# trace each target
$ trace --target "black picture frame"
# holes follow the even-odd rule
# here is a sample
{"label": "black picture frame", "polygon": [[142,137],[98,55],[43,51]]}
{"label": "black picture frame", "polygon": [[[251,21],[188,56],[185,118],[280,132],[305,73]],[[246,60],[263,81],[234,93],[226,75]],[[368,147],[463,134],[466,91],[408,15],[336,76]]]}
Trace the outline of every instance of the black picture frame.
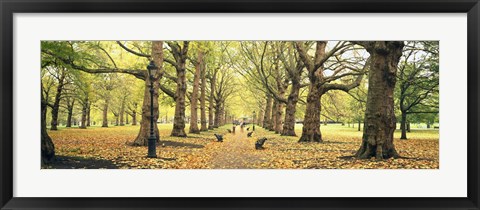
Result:
{"label": "black picture frame", "polygon": [[[480,6],[478,0],[410,0],[406,1],[394,0],[339,0],[335,1],[327,0],[258,0],[254,1],[242,0],[223,1],[219,0],[102,0],[98,1],[86,0],[0,0],[1,16],[1,40],[0,45],[2,54],[0,58],[1,69],[0,76],[1,85],[0,97],[1,101],[0,112],[1,119],[0,140],[0,153],[1,157],[0,172],[0,203],[1,209],[158,209],[374,209],[479,209],[479,147],[478,140],[480,131],[478,122],[479,116],[479,56],[479,20]],[[468,196],[464,198],[307,198],[146,198],[22,198],[13,197],[13,123],[13,111],[15,107],[13,102],[13,15],[16,13],[158,13],[201,13],[206,12],[219,13],[255,13],[259,12],[274,13],[282,12],[295,13],[428,13],[468,13],[468,24],[468,167]]]}

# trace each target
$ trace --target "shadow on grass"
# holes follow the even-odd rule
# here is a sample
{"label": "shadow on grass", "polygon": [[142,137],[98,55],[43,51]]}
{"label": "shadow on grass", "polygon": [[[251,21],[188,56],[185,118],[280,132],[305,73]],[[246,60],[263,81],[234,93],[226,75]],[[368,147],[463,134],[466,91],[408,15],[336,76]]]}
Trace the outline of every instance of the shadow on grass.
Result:
{"label": "shadow on grass", "polygon": [[109,160],[90,158],[79,157],[71,156],[56,156],[54,161],[44,166],[42,166],[42,169],[118,169],[119,167]]}

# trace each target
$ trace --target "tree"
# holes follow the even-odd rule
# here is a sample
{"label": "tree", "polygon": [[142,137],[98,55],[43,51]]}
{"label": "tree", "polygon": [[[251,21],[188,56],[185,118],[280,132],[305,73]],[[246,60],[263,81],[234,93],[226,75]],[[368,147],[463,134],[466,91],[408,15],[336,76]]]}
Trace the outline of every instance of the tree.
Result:
{"label": "tree", "polygon": [[281,135],[284,136],[296,136],[295,129],[295,125],[296,119],[295,115],[296,111],[297,103],[299,99],[299,94],[300,90],[304,85],[301,84],[302,77],[301,77],[304,67],[304,65],[298,54],[294,49],[294,43],[288,43],[287,50],[286,49],[287,55],[284,55],[284,53],[280,53],[281,59],[288,76],[290,80],[291,84],[290,92],[287,99],[286,107],[286,111],[284,123]]}
{"label": "tree", "polygon": [[72,119],[73,111],[75,104],[75,97],[71,96],[67,97],[66,98],[67,114],[66,127],[71,127],[72,123]]}
{"label": "tree", "polygon": [[220,68],[214,68],[207,77],[209,79],[210,85],[209,104],[209,109],[208,107],[209,112],[208,123],[208,129],[213,129],[218,127],[218,122],[216,125],[214,117],[215,110],[214,112],[215,103],[214,100],[216,81],[217,73],[219,69]]}
{"label": "tree", "polygon": [[179,43],[171,41],[173,42],[167,42],[169,48],[167,48],[172,55],[175,60],[172,60],[165,58],[165,61],[174,67],[176,71],[176,77],[171,76],[167,74],[164,76],[169,79],[174,80],[176,84],[176,88],[175,92],[170,90],[162,84],[160,87],[163,92],[171,97],[175,100],[175,112],[172,133],[171,131],[171,136],[186,137],[187,135],[184,130],[185,126],[185,100],[187,87],[186,80],[186,62],[189,45],[189,41],[184,41],[182,47]]}
{"label": "tree", "polygon": [[[321,104],[323,112],[322,111],[322,116],[330,120],[339,123],[340,121],[343,125],[347,117],[348,103],[346,103],[348,95],[344,93],[346,92],[340,91],[331,91],[326,93],[322,99]],[[357,111],[358,113],[358,110],[354,110]]]}
{"label": "tree", "polygon": [[[144,102],[142,106],[142,117],[140,131],[132,145],[139,145],[146,146],[148,141],[150,120],[150,94],[148,90],[150,83],[150,78],[145,68],[147,62],[142,62],[141,69],[137,69],[134,65],[130,68],[119,68],[112,56],[100,43],[96,42],[42,42],[42,54],[51,56],[74,69],[94,74],[111,73],[115,73],[128,74],[145,81]],[[128,48],[125,44],[118,41],[117,44],[126,51],[136,56],[152,59],[159,68],[158,72],[153,76],[154,92],[154,102],[153,106],[154,112],[154,121],[158,120],[158,101],[159,79],[163,77],[164,72],[162,67],[163,63],[163,41],[155,41],[149,42],[152,54],[146,54],[140,51],[138,52]],[[158,140],[159,138],[157,125],[155,123],[154,128]],[[54,47],[45,47],[48,45]]]}
{"label": "tree", "polygon": [[57,69],[57,72],[53,74],[56,79],[57,77],[57,85],[54,103],[50,105],[52,109],[52,113],[51,130],[59,130],[57,129],[58,121],[58,114],[60,106],[60,101],[62,96],[62,92],[66,83],[65,84],[66,79],[65,79],[67,75],[66,68],[62,66],[58,66],[53,69]]}
{"label": "tree", "polygon": [[[163,66],[163,41],[152,41],[151,52],[151,58],[154,62],[158,69],[153,77],[153,105],[152,109],[154,110],[153,117],[150,113],[151,106],[150,105],[150,91],[149,93],[150,80],[151,78],[144,73],[145,86],[144,91],[144,95],[142,109],[142,118],[140,124],[140,130],[138,135],[134,142],[134,145],[148,146],[148,138],[150,134],[150,119],[153,118],[153,122],[157,122],[159,114],[159,106],[158,101],[159,93],[158,91],[160,87],[159,81],[162,77],[164,73]],[[157,141],[158,143],[160,140],[159,131],[156,123],[154,123],[154,129]]]}
{"label": "tree", "polygon": [[195,69],[193,85],[192,92],[190,99],[190,109],[191,107],[190,116],[191,114],[189,133],[200,133],[200,129],[198,127],[198,116],[197,111],[198,99],[199,101],[198,95],[200,83],[201,72],[203,72],[204,64],[204,54],[203,49],[199,49],[197,53],[197,58],[195,62],[194,60]]}
{"label": "tree", "polygon": [[[305,115],[303,123],[302,134],[298,142],[323,142],[320,130],[320,117],[321,97],[327,92],[331,90],[339,90],[347,92],[359,85],[363,77],[364,69],[360,70],[357,65],[362,62],[349,62],[341,58],[341,55],[348,50],[356,50],[345,42],[337,42],[333,48],[328,52],[326,52],[327,42],[325,41],[317,41],[313,57],[308,54],[308,49],[303,42],[296,42],[295,45],[298,52],[308,72],[308,77],[310,82]],[[334,82],[351,76],[357,76],[347,84],[337,83]],[[326,68],[325,65],[330,57],[337,59]],[[326,70],[330,71],[328,76]]]}
{"label": "tree", "polygon": [[241,46],[242,54],[249,62],[243,64],[244,73],[243,74],[248,76],[251,83],[258,83],[262,85],[265,92],[272,97],[273,106],[267,103],[267,105],[272,106],[269,111],[267,119],[266,128],[277,133],[282,133],[282,128],[283,112],[284,106],[287,102],[284,95],[289,84],[285,71],[280,71],[281,68],[280,59],[285,43],[263,42],[243,42],[239,45]]}
{"label": "tree", "polygon": [[216,79],[214,95],[213,99],[215,104],[214,109],[215,114],[214,119],[215,119],[214,123],[214,127],[218,127],[224,125],[226,116],[225,112],[225,105],[228,98],[231,97],[235,90],[235,84],[234,75],[230,69],[222,69],[222,71],[217,72]]}
{"label": "tree", "polygon": [[[424,113],[438,113],[438,107],[428,105],[429,99],[435,98],[434,95],[438,95],[439,81],[439,77],[438,42],[415,42],[407,42],[404,52],[403,61],[400,66],[398,72],[398,80],[399,84],[396,93],[398,97],[399,106],[401,114],[401,139],[408,139],[406,134],[408,129],[407,116],[409,114]],[[437,101],[431,104],[438,104],[438,99]]]}
{"label": "tree", "polygon": [[102,105],[101,103],[100,108],[102,111],[102,127],[108,127],[108,115],[109,111],[112,107],[110,105],[112,101],[112,95],[114,90],[120,85],[120,81],[118,80],[118,76],[115,74],[97,74],[95,79],[94,79],[92,84],[96,91],[95,92],[98,98],[102,99]]}
{"label": "tree", "polygon": [[349,106],[348,110],[348,120],[353,123],[353,127],[355,127],[355,122],[357,122],[358,124],[357,128],[359,132],[360,130],[361,132],[361,125],[364,120],[364,115],[366,102],[367,94],[366,88],[367,86],[366,82],[362,82],[362,83],[363,84],[349,92],[348,93],[350,96],[348,106]]}
{"label": "tree", "polygon": [[[209,80],[210,87],[206,86],[208,88],[209,96],[208,100],[209,104],[208,109],[208,129],[212,129],[217,128],[220,124],[220,112],[222,105],[220,104],[217,105],[217,102],[220,103],[224,91],[218,91],[218,79],[221,69],[227,69],[231,67],[225,65],[227,59],[226,56],[226,51],[228,47],[228,44],[224,42],[217,42],[212,44],[213,45],[209,47],[214,49],[208,51],[208,62],[209,66],[206,72],[205,78]],[[220,82],[221,85],[228,85],[223,82]]]}
{"label": "tree", "polygon": [[137,126],[137,114],[142,111],[140,109],[139,111],[139,106],[138,102],[141,101],[143,96],[139,94],[137,94],[135,93],[142,92],[143,92],[143,88],[142,84],[140,84],[136,83],[134,89],[132,90],[131,99],[127,102],[126,107],[126,111],[125,109],[126,114],[130,115],[131,117],[131,125],[135,126],[136,124]]}
{"label": "tree", "polygon": [[45,68],[45,67],[49,65],[49,63],[45,61],[42,56],[42,64],[41,79],[42,77],[41,84],[41,139],[41,163],[42,165],[46,164],[50,162],[54,159],[55,153],[55,148],[52,140],[48,134],[47,130],[46,121],[46,116],[48,103],[47,101],[49,90],[48,90],[51,86],[52,83],[46,85],[47,87],[48,88],[44,88]]}
{"label": "tree", "polygon": [[271,125],[272,123],[271,115],[272,109],[272,101],[273,101],[271,96],[269,95],[271,94],[266,93],[265,113],[264,115],[263,124],[263,128],[268,129],[272,127]]}
{"label": "tree", "polygon": [[[95,78],[93,75],[82,72],[78,72],[72,71],[70,75],[72,82],[72,86],[75,90],[69,92],[78,103],[76,104],[80,105],[81,113],[81,117],[80,124],[79,128],[86,129],[88,125],[90,109],[91,109],[91,104],[95,101],[94,94],[92,88]],[[72,109],[73,111],[73,106]]]}
{"label": "tree", "polygon": [[393,135],[396,126],[396,122],[394,108],[394,90],[396,82],[396,77],[398,65],[404,46],[403,41],[367,41],[363,42],[353,42],[364,47],[370,55],[369,73],[368,80],[368,89],[363,136],[361,145],[355,156],[362,159],[373,157],[377,159],[386,159],[392,157],[400,157],[395,149],[393,141]]}
{"label": "tree", "polygon": [[203,58],[202,61],[199,67],[200,67],[200,100],[201,120],[201,126],[200,131],[207,131],[208,129],[207,125],[206,110],[206,84],[206,62],[203,61]]}

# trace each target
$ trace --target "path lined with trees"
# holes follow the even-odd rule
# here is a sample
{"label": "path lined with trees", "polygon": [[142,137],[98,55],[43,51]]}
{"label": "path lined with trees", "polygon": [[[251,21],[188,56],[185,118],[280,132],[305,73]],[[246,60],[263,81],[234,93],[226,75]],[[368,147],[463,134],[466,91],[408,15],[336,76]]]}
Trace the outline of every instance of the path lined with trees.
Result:
{"label": "path lined with trees", "polygon": [[[104,127],[134,125],[140,122],[137,136],[127,141],[129,146],[147,146],[151,117],[156,122],[172,123],[168,136],[185,138],[205,132],[218,131],[220,127],[238,120],[254,123],[276,134],[290,138],[296,138],[298,142],[325,142],[321,127],[333,122],[341,123],[345,126],[355,125],[359,130],[363,130],[363,141],[352,155],[361,159],[385,159],[404,156],[396,150],[393,134],[399,122],[401,131],[401,139],[406,139],[412,123],[424,123],[429,127],[438,122],[439,55],[438,42],[418,41],[374,41],[368,42],[346,41],[114,41],[42,41],[42,163],[48,163],[54,160],[55,146],[49,135],[61,126],[87,128],[98,125]],[[145,66],[151,59],[159,69],[153,77],[153,107],[150,106],[149,78]],[[164,138],[155,122],[154,129],[160,146]],[[295,130],[301,121],[301,131]],[[149,116],[152,107],[155,114]]]}

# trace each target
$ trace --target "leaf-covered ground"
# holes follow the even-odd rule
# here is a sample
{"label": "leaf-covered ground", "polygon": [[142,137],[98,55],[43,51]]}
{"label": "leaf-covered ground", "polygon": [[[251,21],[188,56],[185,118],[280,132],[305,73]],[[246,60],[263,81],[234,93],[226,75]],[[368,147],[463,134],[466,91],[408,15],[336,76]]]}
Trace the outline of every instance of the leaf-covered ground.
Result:
{"label": "leaf-covered ground", "polygon": [[[400,169],[439,169],[439,140],[438,130],[413,130],[408,134],[409,140],[399,140],[399,132],[395,133],[395,146],[400,155],[407,158],[389,159],[384,161],[368,160],[360,160],[344,157],[353,155],[360,145],[362,133],[353,128],[345,126],[329,124],[321,127],[325,143],[297,143],[298,137],[284,137],[256,126],[256,130],[251,138],[247,138],[247,130],[242,132],[238,126],[236,134],[229,134],[226,130],[230,125],[199,134],[191,134],[186,138],[173,137],[169,136],[172,125],[159,125],[161,142],[157,148],[158,159],[146,158],[147,147],[129,146],[138,133],[139,126],[123,126],[105,128],[91,127],[87,129],[69,128],[62,128],[58,131],[48,131],[55,145],[57,158],[55,162],[44,168],[136,168],[157,169],[161,168],[174,169],[219,169],[223,168],[240,169],[258,168],[267,169],[284,169],[307,168],[332,169],[381,169],[385,168]],[[255,150],[254,143],[260,137],[266,137],[265,150]],[[213,133],[224,134],[224,142],[217,142]],[[301,127],[297,127],[297,135],[301,134]]]}

